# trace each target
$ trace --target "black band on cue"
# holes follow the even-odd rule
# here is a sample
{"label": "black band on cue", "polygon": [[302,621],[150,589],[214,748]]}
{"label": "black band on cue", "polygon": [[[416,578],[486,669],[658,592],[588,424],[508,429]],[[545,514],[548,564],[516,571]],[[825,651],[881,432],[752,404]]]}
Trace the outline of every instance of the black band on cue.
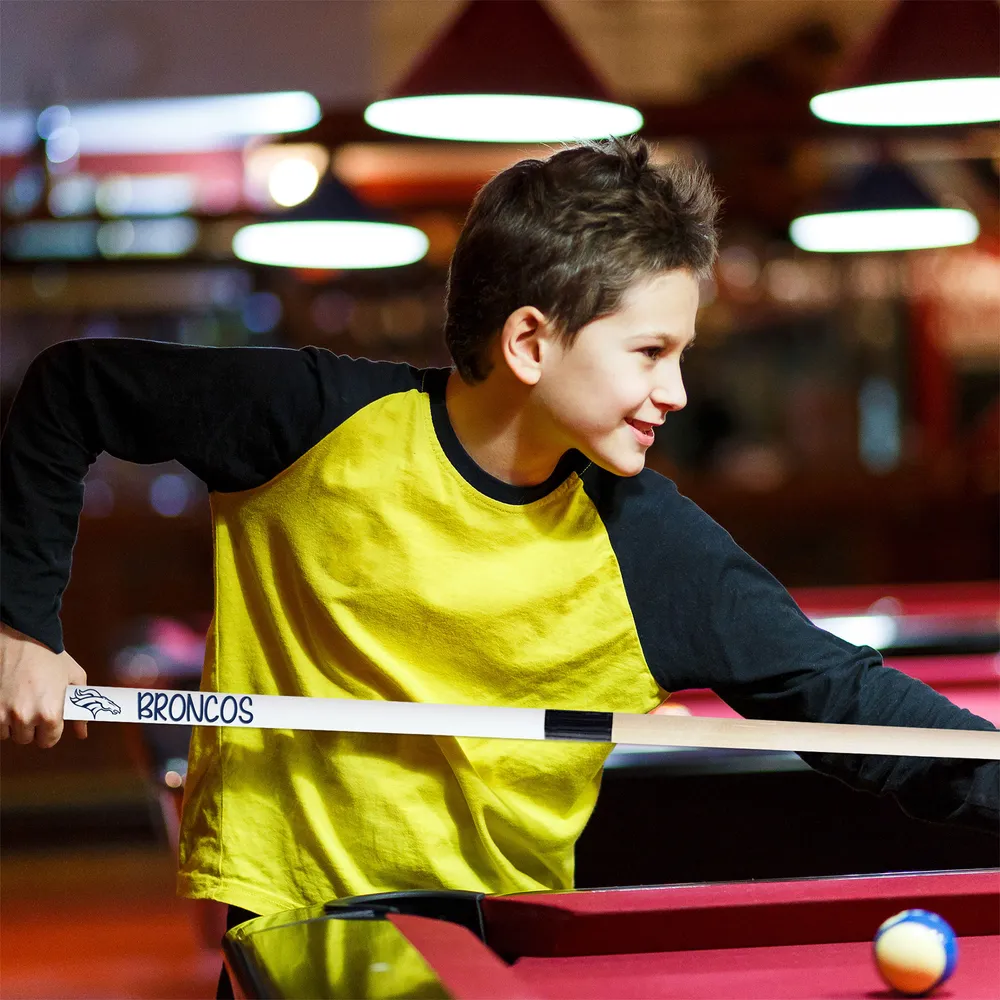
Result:
{"label": "black band on cue", "polygon": [[544,733],[546,739],[572,740],[590,742],[612,742],[612,733],[613,713],[608,712],[557,710],[545,710]]}

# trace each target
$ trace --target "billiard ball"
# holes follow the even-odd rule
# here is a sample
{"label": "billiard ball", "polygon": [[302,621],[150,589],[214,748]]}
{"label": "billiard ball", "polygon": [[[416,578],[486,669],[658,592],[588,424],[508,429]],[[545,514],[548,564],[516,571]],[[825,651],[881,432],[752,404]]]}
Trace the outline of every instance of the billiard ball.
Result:
{"label": "billiard ball", "polygon": [[938,914],[920,909],[907,909],[889,918],[879,927],[873,942],[875,963],[881,976],[890,987],[907,996],[918,996],[926,994],[947,980],[953,973],[957,962],[958,952],[956,937],[950,925]]}

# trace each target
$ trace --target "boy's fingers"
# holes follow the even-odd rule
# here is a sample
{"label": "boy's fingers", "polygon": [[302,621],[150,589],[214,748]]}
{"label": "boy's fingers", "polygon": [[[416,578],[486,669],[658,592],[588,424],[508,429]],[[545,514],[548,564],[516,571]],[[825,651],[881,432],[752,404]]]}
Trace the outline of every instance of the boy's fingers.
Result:
{"label": "boy's fingers", "polygon": [[0,740],[6,739],[10,738],[11,733],[9,724],[3,723],[0,726]]}
{"label": "boy's fingers", "polygon": [[87,739],[87,721],[78,720],[73,723],[76,736],[80,739]]}
{"label": "boy's fingers", "polygon": [[62,735],[64,725],[62,719],[56,720],[44,720],[35,728],[35,741],[40,748],[48,748],[53,746],[58,742]]}
{"label": "boy's fingers", "polygon": [[27,745],[34,741],[35,731],[35,725],[32,723],[25,723],[17,720],[13,720],[11,727],[12,738],[15,743]]}

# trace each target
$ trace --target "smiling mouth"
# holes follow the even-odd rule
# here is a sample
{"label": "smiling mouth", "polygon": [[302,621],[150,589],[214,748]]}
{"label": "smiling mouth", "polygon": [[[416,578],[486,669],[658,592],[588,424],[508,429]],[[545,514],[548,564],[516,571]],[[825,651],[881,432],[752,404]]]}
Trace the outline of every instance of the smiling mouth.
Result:
{"label": "smiling mouth", "polygon": [[637,439],[642,445],[647,446],[651,445],[655,440],[654,428],[659,425],[632,419],[626,419],[626,423],[630,426]]}

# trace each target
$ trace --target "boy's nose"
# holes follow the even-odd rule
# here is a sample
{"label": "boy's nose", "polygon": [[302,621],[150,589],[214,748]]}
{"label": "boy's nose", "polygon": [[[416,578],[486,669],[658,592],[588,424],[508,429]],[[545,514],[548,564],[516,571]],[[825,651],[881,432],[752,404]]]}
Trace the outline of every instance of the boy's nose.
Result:
{"label": "boy's nose", "polygon": [[683,409],[687,403],[686,391],[680,371],[678,370],[662,381],[653,392],[651,399],[658,407],[666,412],[671,412]]}

